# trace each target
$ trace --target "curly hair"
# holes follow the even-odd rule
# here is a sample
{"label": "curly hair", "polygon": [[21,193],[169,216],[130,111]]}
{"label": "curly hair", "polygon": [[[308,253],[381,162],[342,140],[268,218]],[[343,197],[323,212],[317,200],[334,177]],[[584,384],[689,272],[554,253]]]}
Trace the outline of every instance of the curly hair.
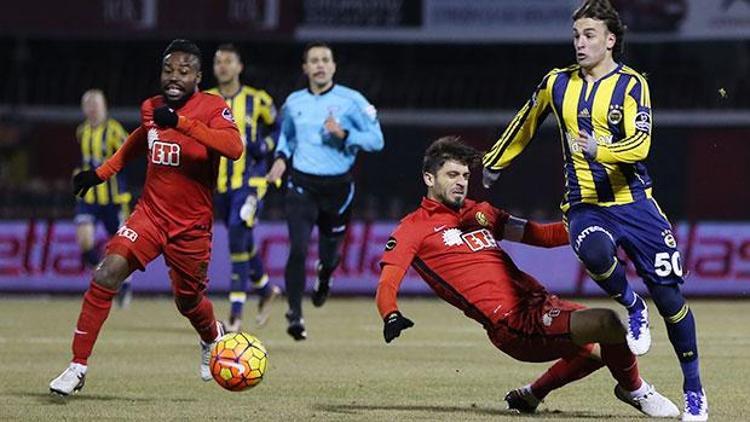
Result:
{"label": "curly hair", "polygon": [[422,172],[434,174],[449,160],[453,160],[471,167],[478,164],[480,157],[479,151],[464,143],[459,136],[444,136],[434,141],[427,149],[424,156],[423,163]]}
{"label": "curly hair", "polygon": [[621,57],[624,52],[624,35],[626,28],[621,19],[616,9],[611,4],[609,0],[585,0],[581,6],[575,11],[572,17],[573,22],[583,18],[589,18],[599,20],[604,22],[610,32],[615,35],[616,39],[615,44],[612,50],[613,57],[617,60]]}

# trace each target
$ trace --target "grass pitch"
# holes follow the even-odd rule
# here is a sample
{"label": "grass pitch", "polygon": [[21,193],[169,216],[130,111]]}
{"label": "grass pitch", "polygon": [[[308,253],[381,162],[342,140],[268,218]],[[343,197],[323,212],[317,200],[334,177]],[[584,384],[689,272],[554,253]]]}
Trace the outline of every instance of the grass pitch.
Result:
{"label": "grass pitch", "polygon": [[[198,377],[199,350],[196,337],[186,319],[179,315],[170,299],[136,298],[128,310],[113,309],[91,357],[86,386],[80,393],[61,403],[48,395],[48,381],[65,368],[70,357],[71,335],[80,306],[80,298],[38,299],[0,297],[0,419],[44,420],[117,419],[165,420],[366,420],[531,420],[505,411],[502,397],[506,391],[529,382],[549,365],[517,363],[491,346],[481,327],[444,303],[430,299],[400,301],[402,311],[417,324],[388,346],[382,341],[382,325],[371,299],[331,299],[321,310],[305,304],[309,340],[297,343],[285,334],[284,303],[277,303],[268,325],[260,330],[248,323],[244,329],[260,337],[269,350],[270,367],[263,382],[257,388],[237,393],[225,391],[212,381],[204,384]],[[712,420],[750,420],[745,402],[750,384],[750,324],[746,324],[748,301],[690,301],[698,322],[703,378],[709,397]],[[612,380],[605,368],[587,378],[550,394],[536,418],[568,420],[638,419],[640,414],[614,397]],[[640,360],[642,375],[681,407],[681,375],[662,322],[653,318],[653,349]],[[224,298],[214,298],[217,316],[226,316],[227,304]],[[591,306],[614,306],[610,301],[583,301]],[[255,303],[247,304],[248,322],[253,319]]]}

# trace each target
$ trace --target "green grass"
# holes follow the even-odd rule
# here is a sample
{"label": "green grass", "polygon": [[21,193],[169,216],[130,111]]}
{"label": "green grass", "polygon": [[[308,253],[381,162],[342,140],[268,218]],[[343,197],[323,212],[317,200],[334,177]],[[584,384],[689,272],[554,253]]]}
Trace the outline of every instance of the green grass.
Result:
{"label": "green grass", "polygon": [[[227,392],[213,382],[203,383],[198,379],[198,341],[187,321],[178,314],[171,300],[136,298],[129,310],[113,310],[92,356],[85,389],[63,403],[48,396],[48,382],[68,365],[71,336],[81,299],[37,299],[5,298],[0,301],[0,419],[59,420],[111,418],[115,419],[312,420],[518,420],[523,417],[507,413],[501,400],[506,391],[529,382],[549,365],[517,363],[491,346],[480,326],[438,300],[401,300],[401,310],[417,324],[388,346],[382,341],[382,326],[371,299],[333,299],[319,310],[306,303],[309,340],[297,344],[286,335],[281,302],[266,328],[248,330],[263,340],[269,351],[270,368],[259,387],[240,393]],[[749,302],[717,301],[691,301],[698,322],[704,382],[708,390],[712,420],[750,420],[745,401],[750,378],[750,325],[745,322]],[[641,415],[616,399],[612,393],[614,383],[605,369],[549,395],[538,417],[562,420],[634,419]],[[641,374],[681,407],[681,375],[661,321],[654,320],[654,347],[641,361]],[[216,298],[217,315],[224,316],[227,308],[225,300]],[[608,301],[585,301],[590,305],[612,306]]]}

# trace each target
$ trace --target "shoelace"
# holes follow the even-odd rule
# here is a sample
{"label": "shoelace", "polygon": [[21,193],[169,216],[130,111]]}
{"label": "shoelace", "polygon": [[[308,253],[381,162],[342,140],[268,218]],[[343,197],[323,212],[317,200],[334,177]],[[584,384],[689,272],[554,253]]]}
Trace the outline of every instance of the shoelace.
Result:
{"label": "shoelace", "polygon": [[687,413],[692,414],[696,414],[700,413],[703,401],[701,393],[689,391],[684,394],[686,394],[686,409]]}

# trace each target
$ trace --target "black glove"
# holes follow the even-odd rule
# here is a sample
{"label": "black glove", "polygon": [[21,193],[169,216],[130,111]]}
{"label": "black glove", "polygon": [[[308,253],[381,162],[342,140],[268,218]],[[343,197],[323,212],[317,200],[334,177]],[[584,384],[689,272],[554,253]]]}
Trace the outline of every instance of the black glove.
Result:
{"label": "black glove", "polygon": [[400,336],[401,331],[411,327],[415,324],[412,321],[405,317],[400,312],[396,311],[387,315],[384,319],[384,326],[383,333],[386,343],[390,343],[395,338]]}
{"label": "black glove", "polygon": [[99,177],[94,170],[86,170],[84,171],[80,171],[73,176],[72,185],[73,183],[73,194],[80,197],[83,197],[91,187],[105,182],[101,179]]}
{"label": "black glove", "polygon": [[482,176],[482,184],[484,188],[488,189],[499,179],[501,172],[500,170],[493,170],[484,166]]}
{"label": "black glove", "polygon": [[172,109],[165,105],[158,108],[154,110],[153,116],[153,120],[156,125],[160,127],[169,127],[173,128],[177,127],[178,123],[178,116]]}

